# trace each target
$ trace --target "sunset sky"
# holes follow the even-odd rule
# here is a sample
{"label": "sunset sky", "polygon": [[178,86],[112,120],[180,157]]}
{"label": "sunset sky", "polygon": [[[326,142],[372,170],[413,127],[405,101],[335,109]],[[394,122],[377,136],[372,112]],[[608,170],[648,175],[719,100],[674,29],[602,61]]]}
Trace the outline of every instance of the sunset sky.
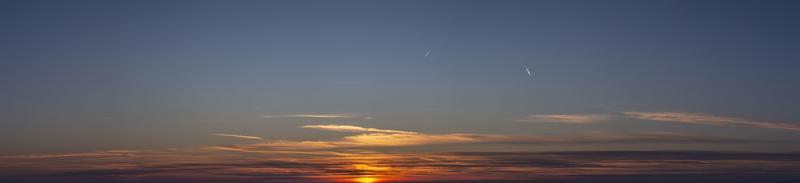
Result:
{"label": "sunset sky", "polygon": [[[663,175],[662,181],[703,180],[724,182],[753,180],[800,181],[800,151],[800,3],[791,1],[647,1],[420,1],[148,1],[26,1],[0,0],[0,181],[81,182],[88,180],[107,182],[278,182],[533,181],[618,182],[647,180],[645,175]],[[740,180],[716,175],[748,175]]]}

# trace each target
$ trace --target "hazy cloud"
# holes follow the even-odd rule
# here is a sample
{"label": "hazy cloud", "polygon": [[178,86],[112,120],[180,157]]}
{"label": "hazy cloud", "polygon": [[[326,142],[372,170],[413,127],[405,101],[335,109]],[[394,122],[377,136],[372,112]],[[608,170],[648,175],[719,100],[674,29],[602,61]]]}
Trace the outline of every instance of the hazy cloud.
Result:
{"label": "hazy cloud", "polygon": [[343,113],[339,114],[300,114],[278,115],[263,115],[259,117],[264,118],[310,118],[331,119],[362,119],[366,120],[373,119],[370,117],[365,115],[353,113]]}
{"label": "hazy cloud", "polygon": [[217,136],[229,137],[245,139],[262,140],[264,139],[262,137],[252,136],[243,135],[229,134],[218,133],[216,134],[211,134]]}
{"label": "hazy cloud", "polygon": [[631,111],[618,114],[563,114],[541,115],[530,115],[523,118],[512,119],[512,121],[523,122],[559,123],[578,124],[589,124],[598,122],[609,121],[616,118],[617,119],[630,118],[634,119],[692,124],[723,126],[741,126],[761,128],[776,129],[795,131],[800,131],[800,125],[795,124],[768,122],[740,118],[720,116],[710,114],[677,112],[646,112]]}
{"label": "hazy cloud", "polygon": [[366,128],[357,126],[347,125],[337,125],[331,124],[329,125],[307,125],[303,126],[303,128],[307,128],[325,130],[335,131],[348,132],[371,133],[388,133],[409,134],[416,134],[416,132],[403,131],[395,130],[390,130],[371,128]]}
{"label": "hazy cloud", "polygon": [[131,150],[106,150],[104,151],[91,152],[71,153],[66,153],[44,154],[17,155],[11,156],[0,156],[0,158],[19,158],[24,159],[29,158],[33,159],[40,158],[74,158],[78,157],[85,158],[110,157],[126,157],[137,156],[142,153],[141,151]]}
{"label": "hazy cloud", "polygon": [[465,144],[469,143],[480,144],[568,144],[591,143],[712,143],[745,142],[741,140],[719,137],[663,132],[637,133],[608,133],[594,132],[575,135],[542,136],[528,135],[473,134],[460,133],[442,134],[428,134],[416,132],[370,128],[348,125],[308,125],[302,127],[307,128],[347,132],[356,132],[361,134],[346,136],[338,140],[315,141],[273,141],[261,143],[228,146],[240,150],[298,150],[321,149],[357,148],[380,147],[420,146],[440,144]]}
{"label": "hazy cloud", "polygon": [[[379,153],[364,148],[460,144],[515,144],[526,145],[549,144],[646,143],[710,143],[747,142],[735,139],[664,132],[642,133],[614,133],[592,132],[574,135],[541,136],[529,135],[482,134],[455,133],[439,134],[330,124],[326,125],[308,125],[303,128],[353,133],[339,139],[312,141],[260,141],[256,143],[198,148],[138,151],[128,150],[117,150],[82,153],[0,157],[0,181],[15,182],[34,179],[43,182],[62,182],[66,179],[111,182],[122,180],[136,182],[211,182],[346,182],[365,177],[377,178],[387,182],[409,180],[451,180],[456,182],[474,180],[537,180],[543,177],[552,179],[585,175],[633,175],[699,173],[767,172],[773,175],[783,174],[794,175],[799,168],[797,154],[785,153],[734,153],[670,151],[641,152],[637,151],[600,151],[534,153],[526,152],[407,153]],[[214,134],[227,137],[232,134]]]}
{"label": "hazy cloud", "polygon": [[524,118],[513,119],[513,121],[524,122],[537,122],[558,123],[583,124],[593,123],[598,122],[610,120],[609,119],[613,116],[604,114],[553,114],[551,115],[530,115]]}
{"label": "hazy cloud", "polygon": [[695,113],[669,112],[622,112],[625,116],[637,119],[646,120],[683,123],[692,124],[712,125],[721,126],[744,126],[761,128],[778,129],[796,131],[800,131],[800,125],[781,123],[766,122],[746,119],[729,117],[718,116],[709,114]]}

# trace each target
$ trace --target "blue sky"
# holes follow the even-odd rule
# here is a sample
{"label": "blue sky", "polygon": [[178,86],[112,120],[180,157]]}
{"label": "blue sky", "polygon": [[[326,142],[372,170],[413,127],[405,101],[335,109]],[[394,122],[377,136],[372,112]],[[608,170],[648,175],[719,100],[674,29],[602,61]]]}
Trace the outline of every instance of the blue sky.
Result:
{"label": "blue sky", "polygon": [[[337,124],[438,134],[461,133],[515,135],[549,135],[586,133],[663,132],[764,140],[791,140],[800,138],[797,131],[731,123],[710,125],[657,121],[627,117],[624,112],[675,112],[741,119],[750,122],[799,124],[800,92],[797,3],[786,1],[760,2],[750,1],[674,1],[652,2],[626,1],[594,2],[564,1],[392,1],[236,1],[153,1],[119,2],[90,1],[48,2],[3,1],[0,6],[0,74],[0,127],[2,150],[5,154],[131,148],[191,147],[230,142],[208,134],[221,133],[253,135],[273,139],[302,140],[337,139],[338,133],[313,132],[299,127],[306,125]],[[530,115],[599,115],[609,119],[596,123],[521,122]],[[798,147],[735,144],[706,147],[711,148],[762,151],[787,151]],[[297,115],[354,114],[367,118],[263,118],[263,116]],[[600,145],[598,149],[641,149],[637,146],[607,147]],[[534,75],[528,79],[523,65],[532,66]],[[677,149],[696,149],[677,145]]]}

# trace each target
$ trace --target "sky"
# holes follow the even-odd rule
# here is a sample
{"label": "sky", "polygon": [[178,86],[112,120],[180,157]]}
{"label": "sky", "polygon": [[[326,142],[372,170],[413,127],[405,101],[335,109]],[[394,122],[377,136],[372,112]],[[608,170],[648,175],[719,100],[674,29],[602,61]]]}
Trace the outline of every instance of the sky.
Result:
{"label": "sky", "polygon": [[[482,179],[464,174],[490,172],[492,180],[550,180],[554,177],[531,177],[526,174],[548,170],[542,175],[582,175],[574,178],[620,182],[607,172],[619,171],[633,174],[698,172],[735,174],[755,169],[797,173],[800,168],[779,162],[800,161],[789,157],[800,150],[800,33],[800,3],[789,1],[575,1],[348,1],[46,1],[8,1],[0,1],[0,162],[8,181],[46,174],[43,182],[83,181],[86,176],[107,178],[111,181],[171,181],[189,174],[193,181],[246,182],[254,179],[359,182]],[[688,169],[657,167],[646,163],[654,161],[685,167],[676,161],[713,163]],[[184,171],[191,168],[212,172],[206,178]],[[211,177],[232,172],[236,177]],[[420,171],[427,170],[445,173],[435,175]],[[608,157],[621,162],[598,161]],[[714,176],[704,178],[730,182]],[[70,162],[87,164],[76,168]]]}

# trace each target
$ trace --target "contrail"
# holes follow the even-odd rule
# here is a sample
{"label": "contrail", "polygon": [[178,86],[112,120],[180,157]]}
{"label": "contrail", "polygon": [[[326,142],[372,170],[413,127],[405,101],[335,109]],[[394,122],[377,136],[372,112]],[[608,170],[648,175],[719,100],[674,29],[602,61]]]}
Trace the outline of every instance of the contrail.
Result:
{"label": "contrail", "polygon": [[424,56],[424,59],[428,59],[427,58],[430,54],[430,50],[428,50]]}
{"label": "contrail", "polygon": [[531,76],[532,78],[532,74],[530,70],[526,64],[525,66],[524,66],[527,73],[530,79]]}

